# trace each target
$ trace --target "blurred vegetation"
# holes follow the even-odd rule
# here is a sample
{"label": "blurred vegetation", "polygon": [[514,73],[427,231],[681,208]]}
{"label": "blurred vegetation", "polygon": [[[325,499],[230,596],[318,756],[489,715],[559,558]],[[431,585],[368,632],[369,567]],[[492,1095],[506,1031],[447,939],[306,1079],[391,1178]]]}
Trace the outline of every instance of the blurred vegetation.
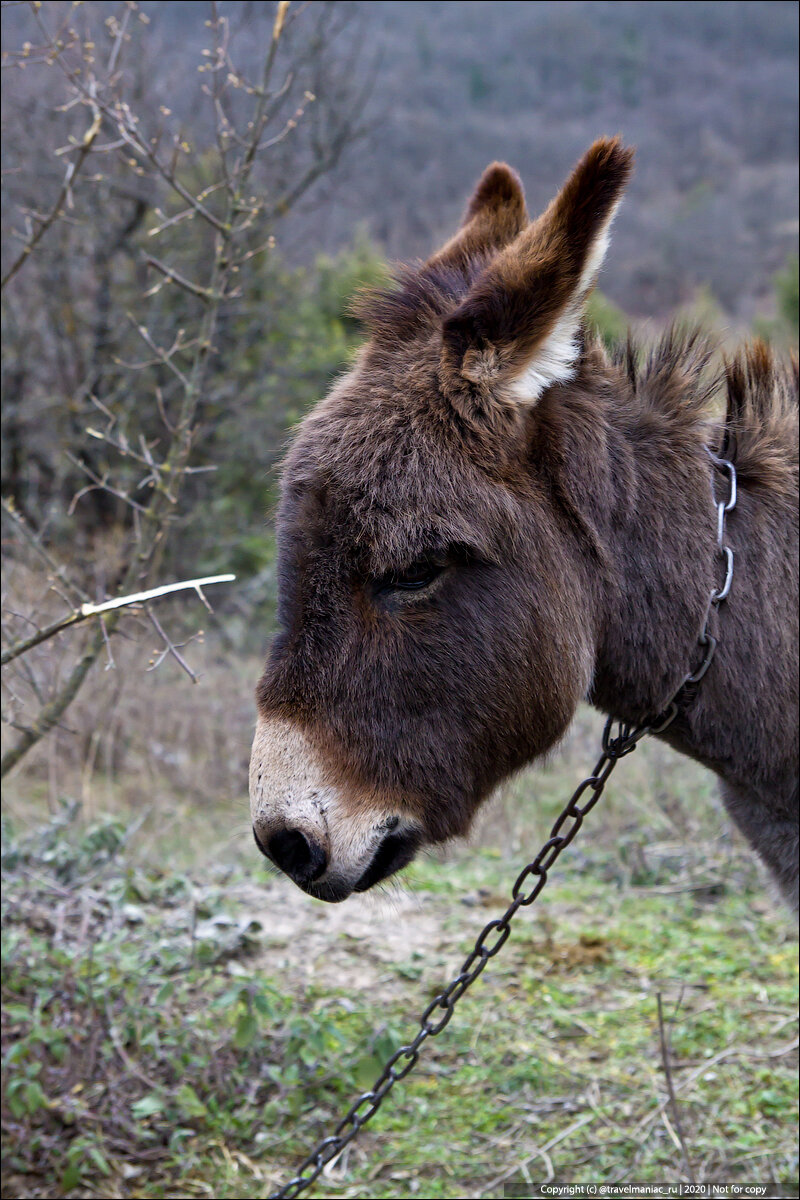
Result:
{"label": "blurred vegetation", "polygon": [[774,317],[758,317],[754,324],[754,331],[766,340],[774,343],[779,346],[796,348],[800,323],[800,288],[798,256],[794,255],[789,257],[783,270],[776,274],[774,283],[775,291],[776,313]]}
{"label": "blurred vegetation", "polygon": [[780,315],[793,335],[797,337],[800,320],[800,288],[798,255],[790,257],[785,270],[776,275],[776,285],[778,297]]}
{"label": "blurred vegetation", "polygon": [[595,288],[589,296],[586,306],[586,317],[589,328],[593,329],[609,350],[615,345],[624,339],[628,330],[630,323],[629,319],[623,311],[599,290]]}

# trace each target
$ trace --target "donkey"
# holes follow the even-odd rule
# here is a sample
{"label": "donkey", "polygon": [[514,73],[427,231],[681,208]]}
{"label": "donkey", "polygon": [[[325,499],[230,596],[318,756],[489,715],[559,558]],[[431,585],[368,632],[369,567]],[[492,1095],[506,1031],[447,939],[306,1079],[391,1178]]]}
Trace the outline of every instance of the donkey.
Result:
{"label": "donkey", "polygon": [[[782,366],[760,342],[739,352],[716,379],[710,345],[696,332],[669,331],[645,357],[631,341],[610,358],[585,328],[584,307],[609,243],[610,228],[632,169],[633,152],[614,138],[595,141],[544,213],[530,223],[519,178],[498,162],[482,175],[457,235],[423,265],[400,272],[392,288],[363,297],[358,308],[370,334],[353,367],[304,420],[285,460],[277,522],[280,627],[257,689],[258,718],[250,769],[251,816],[257,847],[311,896],[332,902],[366,890],[406,865],[420,847],[465,833],[478,806],[499,782],[555,745],[584,697],[602,711],[638,724],[660,714],[686,674],[697,667],[698,638],[719,573],[710,448],[734,461],[740,491],[725,532],[736,563],[733,592],[714,618],[717,654],[702,682],[683,690],[664,740],[718,774],[727,810],[795,906],[798,875],[797,546],[797,362]],[[713,418],[717,385],[727,387],[727,417]]]}

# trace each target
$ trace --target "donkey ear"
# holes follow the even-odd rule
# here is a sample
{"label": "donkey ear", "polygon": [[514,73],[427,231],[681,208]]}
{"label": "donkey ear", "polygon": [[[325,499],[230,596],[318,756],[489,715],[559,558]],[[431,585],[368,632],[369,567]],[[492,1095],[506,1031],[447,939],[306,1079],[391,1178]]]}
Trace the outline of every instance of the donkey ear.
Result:
{"label": "donkey ear", "polygon": [[532,405],[551,383],[566,381],[574,375],[580,354],[580,327],[584,300],[592,287],[608,246],[610,226],[632,169],[633,150],[623,147],[619,139],[601,139],[594,143],[545,212],[496,255],[482,273],[460,306],[443,324],[440,378],[444,392],[466,414],[493,401]]}
{"label": "donkey ear", "polygon": [[444,247],[428,260],[426,266],[462,268],[468,267],[475,259],[496,251],[509,244],[529,223],[522,184],[516,173],[504,163],[495,162],[486,169],[480,179],[468,206],[460,229]]}

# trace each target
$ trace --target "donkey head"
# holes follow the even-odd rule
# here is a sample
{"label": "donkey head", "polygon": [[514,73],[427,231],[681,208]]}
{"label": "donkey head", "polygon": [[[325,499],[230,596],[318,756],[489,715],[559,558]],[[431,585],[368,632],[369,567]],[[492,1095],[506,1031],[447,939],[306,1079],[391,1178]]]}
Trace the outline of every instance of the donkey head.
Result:
{"label": "donkey head", "polygon": [[371,334],[354,367],[304,421],[285,462],[277,521],[280,627],[257,691],[258,719],[250,770],[251,816],[258,847],[310,894],[333,902],[368,888],[409,862],[418,848],[464,832],[481,802],[499,781],[553,745],[565,730],[590,681],[596,636],[585,557],[569,547],[570,516],[559,500],[546,461],[560,446],[542,444],[536,414],[580,385],[583,305],[603,258],[614,213],[631,170],[632,152],[611,139],[593,145],[543,215],[530,224],[519,180],[508,167],[495,163],[482,176],[458,234],[421,268],[403,273],[395,290],[363,299],[361,309]]}

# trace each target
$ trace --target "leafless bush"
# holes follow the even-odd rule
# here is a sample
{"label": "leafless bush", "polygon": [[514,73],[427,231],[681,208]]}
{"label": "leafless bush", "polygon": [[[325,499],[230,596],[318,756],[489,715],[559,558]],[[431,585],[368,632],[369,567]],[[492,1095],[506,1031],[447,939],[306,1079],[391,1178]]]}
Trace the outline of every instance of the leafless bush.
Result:
{"label": "leafless bush", "polygon": [[[332,170],[359,131],[362,100],[338,43],[348,6],[321,4],[293,8],[284,0],[271,8],[269,29],[246,29],[239,59],[229,18],[212,2],[198,59],[199,89],[148,71],[160,48],[137,4],[76,6],[34,3],[26,8],[32,32],[3,58],[17,81],[4,178],[6,209],[17,223],[6,239],[2,274],[5,369],[4,525],[9,556],[26,564],[25,598],[4,597],[4,723],[18,734],[1,759],[3,775],[60,721],[99,658],[113,665],[112,640],[125,608],[107,603],[109,590],[122,598],[151,590],[164,562],[165,546],[187,515],[187,484],[195,474],[215,470],[215,463],[194,461],[199,429],[220,385],[219,359],[233,356],[226,329],[275,246],[275,228],[317,181]],[[82,622],[90,632],[55,672],[49,641]],[[148,608],[147,616],[162,645],[153,663],[169,655],[193,676],[177,642]],[[114,536],[116,562],[97,571],[93,546],[103,525]],[[87,504],[93,505],[93,522],[78,522]]]}

